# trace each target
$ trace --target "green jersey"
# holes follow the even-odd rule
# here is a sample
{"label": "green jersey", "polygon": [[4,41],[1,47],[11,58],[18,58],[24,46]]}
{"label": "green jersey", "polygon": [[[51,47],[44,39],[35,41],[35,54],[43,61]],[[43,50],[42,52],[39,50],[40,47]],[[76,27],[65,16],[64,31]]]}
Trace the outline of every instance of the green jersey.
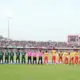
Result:
{"label": "green jersey", "polygon": [[27,53],[23,52],[21,53],[22,57],[25,57],[25,54]]}
{"label": "green jersey", "polygon": [[4,53],[2,52],[0,52],[0,57],[3,57]]}
{"label": "green jersey", "polygon": [[16,52],[16,57],[20,57],[20,52]]}
{"label": "green jersey", "polygon": [[5,52],[5,57],[9,57],[9,52]]}
{"label": "green jersey", "polygon": [[10,57],[13,57],[14,56],[14,52],[10,52]]}

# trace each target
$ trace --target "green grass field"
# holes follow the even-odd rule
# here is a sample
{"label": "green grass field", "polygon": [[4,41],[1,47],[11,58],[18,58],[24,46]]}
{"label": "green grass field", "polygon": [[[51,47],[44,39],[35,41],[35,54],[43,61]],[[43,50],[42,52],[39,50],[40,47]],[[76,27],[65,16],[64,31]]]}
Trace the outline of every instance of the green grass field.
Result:
{"label": "green grass field", "polygon": [[80,65],[73,65],[75,66],[71,65],[64,65],[62,64],[52,65],[48,64],[50,65],[30,65],[24,64],[26,65],[22,64],[24,65],[20,64],[1,64],[0,67],[0,80],[80,80]]}

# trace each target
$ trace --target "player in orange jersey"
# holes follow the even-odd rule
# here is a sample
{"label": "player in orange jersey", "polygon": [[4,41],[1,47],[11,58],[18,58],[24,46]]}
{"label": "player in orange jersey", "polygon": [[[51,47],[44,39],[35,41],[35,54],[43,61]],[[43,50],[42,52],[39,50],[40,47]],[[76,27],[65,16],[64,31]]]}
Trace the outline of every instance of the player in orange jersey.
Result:
{"label": "player in orange jersey", "polygon": [[68,56],[69,56],[67,51],[65,52],[64,53],[64,64],[68,64]]}
{"label": "player in orange jersey", "polygon": [[52,63],[54,63],[55,65],[56,61],[56,50],[53,49],[52,52]]}
{"label": "player in orange jersey", "polygon": [[79,56],[78,51],[79,50],[75,51],[74,56],[75,54],[75,64],[78,64]]}
{"label": "player in orange jersey", "polygon": [[59,54],[59,58],[58,62],[61,63],[62,63],[62,54],[63,56],[62,51],[60,51]]}
{"label": "player in orange jersey", "polygon": [[47,50],[44,54],[44,64],[47,64],[48,62],[48,52]]}
{"label": "player in orange jersey", "polygon": [[70,64],[74,64],[74,51],[71,51],[70,54]]}

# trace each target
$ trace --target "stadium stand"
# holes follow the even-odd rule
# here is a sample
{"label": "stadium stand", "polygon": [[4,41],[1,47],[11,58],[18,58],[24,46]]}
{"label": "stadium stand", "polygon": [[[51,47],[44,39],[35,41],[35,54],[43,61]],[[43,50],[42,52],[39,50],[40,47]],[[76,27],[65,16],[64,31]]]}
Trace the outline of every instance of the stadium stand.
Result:
{"label": "stadium stand", "polygon": [[53,48],[53,47],[64,48],[74,48],[72,47],[76,48],[80,47],[78,44],[69,44],[65,42],[61,42],[47,41],[48,42],[40,41],[41,42],[37,41],[21,41],[13,40],[9,39],[8,41],[8,39],[3,37],[4,36],[0,36],[0,47],[5,47],[9,46],[14,47],[24,47],[22,48],[29,47],[38,47],[36,48],[40,47]]}

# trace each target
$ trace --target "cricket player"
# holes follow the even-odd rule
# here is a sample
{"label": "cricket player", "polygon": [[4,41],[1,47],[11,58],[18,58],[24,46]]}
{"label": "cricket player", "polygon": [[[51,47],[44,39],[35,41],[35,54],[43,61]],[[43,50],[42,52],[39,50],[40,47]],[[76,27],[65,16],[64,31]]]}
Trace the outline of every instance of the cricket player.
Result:
{"label": "cricket player", "polygon": [[74,64],[74,51],[71,51],[70,54],[70,64]]}
{"label": "cricket player", "polygon": [[48,52],[47,50],[44,54],[44,64],[47,64],[48,62]]}
{"label": "cricket player", "polygon": [[62,51],[60,51],[58,57],[59,55],[59,61],[57,62],[62,63],[62,54],[63,56]]}
{"label": "cricket player", "polygon": [[12,63],[14,63],[14,54],[13,50],[11,50],[10,55],[10,64],[12,60]]}
{"label": "cricket player", "polygon": [[3,54],[2,50],[0,50],[0,64],[2,60],[2,64],[3,62],[3,58],[4,52]]}
{"label": "cricket player", "polygon": [[26,61],[25,57],[26,53],[24,49],[21,53],[22,57],[22,62],[21,60],[22,64],[25,63],[26,63]]}
{"label": "cricket player", "polygon": [[31,65],[32,63],[32,53],[29,49],[27,55],[28,56],[28,60],[27,64],[29,64],[29,61]]}
{"label": "cricket player", "polygon": [[76,50],[74,54],[75,58],[75,64],[78,64],[79,56],[78,50],[77,51]]}
{"label": "cricket player", "polygon": [[54,63],[55,65],[56,61],[56,50],[53,49],[52,52],[52,63]]}
{"label": "cricket player", "polygon": [[68,59],[69,55],[67,51],[65,52],[64,53],[64,57],[63,55],[64,59],[64,64],[68,64]]}
{"label": "cricket player", "polygon": [[5,63],[9,63],[9,54],[8,50],[6,50],[5,55]]}
{"label": "cricket player", "polygon": [[33,56],[33,64],[36,63],[37,65],[37,54],[35,50],[34,49]]}
{"label": "cricket player", "polygon": [[19,64],[20,62],[20,52],[19,49],[16,53],[16,62],[17,64],[17,60]]}
{"label": "cricket player", "polygon": [[38,64],[40,64],[40,61],[42,65],[43,63],[43,58],[42,60],[43,54],[41,50],[40,51],[38,54],[39,55],[38,58],[39,56],[38,60]]}

